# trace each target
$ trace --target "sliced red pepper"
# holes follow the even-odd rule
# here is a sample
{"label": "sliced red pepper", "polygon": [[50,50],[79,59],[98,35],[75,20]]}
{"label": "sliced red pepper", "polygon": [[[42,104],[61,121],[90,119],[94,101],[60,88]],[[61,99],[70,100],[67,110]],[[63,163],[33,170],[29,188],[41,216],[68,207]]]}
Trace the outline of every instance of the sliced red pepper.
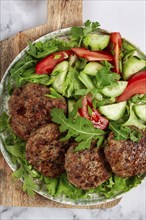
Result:
{"label": "sliced red pepper", "polygon": [[65,60],[71,55],[72,51],[69,50],[65,51],[57,52],[46,57],[39,62],[37,63],[36,68],[36,73],[39,74],[50,74],[56,65],[61,62]]}
{"label": "sliced red pepper", "polygon": [[111,49],[114,54],[114,67],[115,65],[114,71],[119,74],[120,72],[120,52],[122,45],[122,41],[121,34],[118,32],[113,32],[112,34],[111,32],[110,39],[110,43]]}
{"label": "sliced red pepper", "polygon": [[[85,117],[86,118],[92,122],[95,128],[99,128],[99,129],[103,130],[107,128],[109,122],[105,117],[101,116],[99,112],[97,111],[99,110],[94,110],[93,107],[93,105],[90,97],[86,96],[84,96],[82,102],[82,108],[78,109],[78,111],[81,117]],[[91,116],[89,115],[88,110],[88,105],[91,108],[92,112]]]}
{"label": "sliced red pepper", "polygon": [[142,71],[141,71],[135,74],[133,74],[135,75],[131,77],[128,81],[128,85],[132,83],[137,80],[139,80],[145,78],[146,78],[146,70]]}
{"label": "sliced red pepper", "polygon": [[79,57],[87,59],[89,61],[104,61],[104,60],[108,61],[112,61],[113,59],[112,55],[108,54],[104,52],[94,52],[84,48],[71,48],[72,51]]}
{"label": "sliced red pepper", "polygon": [[118,97],[117,101],[119,102],[127,100],[133,96],[137,94],[146,94],[146,77],[145,74],[142,78],[136,79],[136,75],[135,78],[134,80],[133,78],[133,82],[131,77],[130,82],[130,84],[128,80],[128,85],[122,94]]}

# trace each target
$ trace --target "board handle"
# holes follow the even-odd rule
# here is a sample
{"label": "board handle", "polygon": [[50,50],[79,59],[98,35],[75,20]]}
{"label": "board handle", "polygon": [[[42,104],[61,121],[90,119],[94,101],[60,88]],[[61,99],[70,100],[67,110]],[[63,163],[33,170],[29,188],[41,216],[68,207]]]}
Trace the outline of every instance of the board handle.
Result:
{"label": "board handle", "polygon": [[78,26],[82,25],[82,0],[48,0],[48,24],[49,32],[57,30],[62,28],[74,26]]}

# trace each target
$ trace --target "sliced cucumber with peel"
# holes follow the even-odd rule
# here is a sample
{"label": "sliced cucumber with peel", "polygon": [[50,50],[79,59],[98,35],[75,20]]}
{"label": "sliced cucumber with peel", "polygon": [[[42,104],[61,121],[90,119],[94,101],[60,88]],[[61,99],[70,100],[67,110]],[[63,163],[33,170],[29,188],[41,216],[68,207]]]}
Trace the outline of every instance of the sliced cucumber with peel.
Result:
{"label": "sliced cucumber with peel", "polygon": [[95,88],[95,86],[91,79],[86,73],[82,72],[81,71],[78,77],[81,82],[86,86],[86,88],[90,89],[90,90]]}
{"label": "sliced cucumber with peel", "polygon": [[134,57],[130,57],[123,65],[123,79],[126,80],[127,80],[133,75],[137,72],[143,69],[146,65],[146,60],[142,59],[140,59],[136,57],[132,56]]}
{"label": "sliced cucumber with peel", "polygon": [[137,105],[133,105],[135,106],[133,107],[136,114],[142,121],[146,122],[146,104],[141,104]]}
{"label": "sliced cucumber with peel", "polygon": [[116,85],[111,88],[111,86],[104,87],[101,92],[106,96],[109,97],[116,97],[122,94],[125,89],[127,86],[128,82],[126,81],[118,81],[117,84],[118,85]]}
{"label": "sliced cucumber with peel", "polygon": [[116,121],[117,120],[118,120],[123,117],[124,114],[126,109],[126,101],[122,101],[124,102],[121,102],[113,104],[102,106],[100,106],[98,110],[99,110],[99,112],[106,116],[108,119]]}
{"label": "sliced cucumber with peel", "polygon": [[83,72],[89,75],[91,75],[95,76],[98,71],[99,70],[103,67],[102,64],[101,64],[98,62],[89,62],[82,71]]}
{"label": "sliced cucumber with peel", "polygon": [[93,51],[98,51],[102,50],[108,46],[110,39],[110,35],[105,35],[97,33],[89,33],[91,34],[87,34],[83,41],[83,43],[85,47],[91,49]]}
{"label": "sliced cucumber with peel", "polygon": [[134,126],[140,129],[145,130],[146,129],[146,125],[144,125],[140,119],[138,119],[134,111],[134,104],[131,104],[130,107],[130,112],[129,119],[122,125],[125,126]]}

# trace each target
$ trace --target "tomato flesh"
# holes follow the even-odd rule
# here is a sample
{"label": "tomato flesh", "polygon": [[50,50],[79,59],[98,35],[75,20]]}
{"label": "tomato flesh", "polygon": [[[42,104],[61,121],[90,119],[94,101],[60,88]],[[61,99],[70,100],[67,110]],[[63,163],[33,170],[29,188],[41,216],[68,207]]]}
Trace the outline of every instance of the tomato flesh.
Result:
{"label": "tomato flesh", "polygon": [[141,79],[146,78],[146,70],[142,71],[141,71],[135,74],[134,73],[134,77],[133,75],[128,81],[128,84],[130,84],[136,81],[136,80],[140,80]]}
{"label": "tomato flesh", "polygon": [[87,49],[83,48],[71,48],[72,51],[79,57],[87,59],[89,61],[102,61],[106,60],[108,61],[112,61],[113,59],[112,55],[108,54],[104,52],[97,52],[91,51]]}
{"label": "tomato flesh", "polygon": [[122,40],[121,36],[119,32],[113,32],[112,34],[111,32],[110,38],[111,50],[113,51],[114,55],[114,67],[115,65],[114,71],[119,74],[120,72],[120,52],[122,44]]}
{"label": "tomato flesh", "polygon": [[39,74],[50,74],[56,65],[61,62],[67,59],[72,52],[68,50],[69,51],[65,51],[57,52],[53,54],[46,57],[39,62],[37,63],[36,68],[36,73]]}
{"label": "tomato flesh", "polygon": [[[97,109],[95,111],[93,108],[92,101],[91,103],[91,98],[87,96],[84,96],[82,100],[82,108],[79,108],[78,111],[81,117],[84,117],[91,121],[94,127],[99,129],[103,130],[107,128],[109,122],[108,119],[104,118],[106,117],[101,116]],[[91,108],[92,112],[91,116],[89,115],[88,110],[88,105]]]}
{"label": "tomato flesh", "polygon": [[144,78],[138,79],[136,80],[131,83],[128,82],[128,85],[122,94],[118,97],[117,101],[119,102],[127,100],[133,96],[137,94],[146,94],[146,76],[142,77]]}

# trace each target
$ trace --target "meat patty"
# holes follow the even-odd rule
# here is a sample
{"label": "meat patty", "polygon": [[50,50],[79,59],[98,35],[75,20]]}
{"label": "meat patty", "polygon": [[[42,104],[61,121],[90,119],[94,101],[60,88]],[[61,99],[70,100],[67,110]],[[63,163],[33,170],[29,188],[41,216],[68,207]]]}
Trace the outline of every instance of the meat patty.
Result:
{"label": "meat patty", "polygon": [[121,177],[128,177],[144,173],[146,170],[146,133],[142,132],[142,137],[140,141],[138,142],[133,142],[130,140],[123,140],[117,141],[119,140],[114,140],[114,135],[112,131],[108,136],[107,145],[104,150],[106,158],[110,165],[112,169],[113,173]]}
{"label": "meat patty", "polygon": [[111,175],[110,168],[106,160],[102,149],[95,148],[91,147],[90,149],[82,151],[76,152],[74,151],[75,147],[76,146],[72,145],[67,152],[67,153],[65,157],[65,167],[67,174],[68,179],[71,183],[77,187],[85,190],[95,188],[99,185],[106,181],[110,176]]}
{"label": "meat patty", "polygon": [[11,117],[10,123],[13,130],[15,134],[24,140],[27,140],[31,132],[38,128],[38,127],[47,123],[51,122],[50,110],[53,108],[60,108],[64,109],[65,112],[66,110],[66,103],[64,98],[56,98],[56,99],[45,97],[47,96],[44,95],[49,93],[49,89],[46,87],[42,85],[38,84],[28,83],[22,87],[14,90],[14,91],[8,102],[9,106],[9,110]]}
{"label": "meat patty", "polygon": [[39,128],[30,135],[26,144],[26,157],[29,163],[37,170],[44,175],[50,177],[57,177],[62,173],[64,172],[64,170],[65,154],[69,146],[69,142],[63,142],[59,141],[61,134],[57,125],[53,123],[48,124],[44,125],[43,126]]}

